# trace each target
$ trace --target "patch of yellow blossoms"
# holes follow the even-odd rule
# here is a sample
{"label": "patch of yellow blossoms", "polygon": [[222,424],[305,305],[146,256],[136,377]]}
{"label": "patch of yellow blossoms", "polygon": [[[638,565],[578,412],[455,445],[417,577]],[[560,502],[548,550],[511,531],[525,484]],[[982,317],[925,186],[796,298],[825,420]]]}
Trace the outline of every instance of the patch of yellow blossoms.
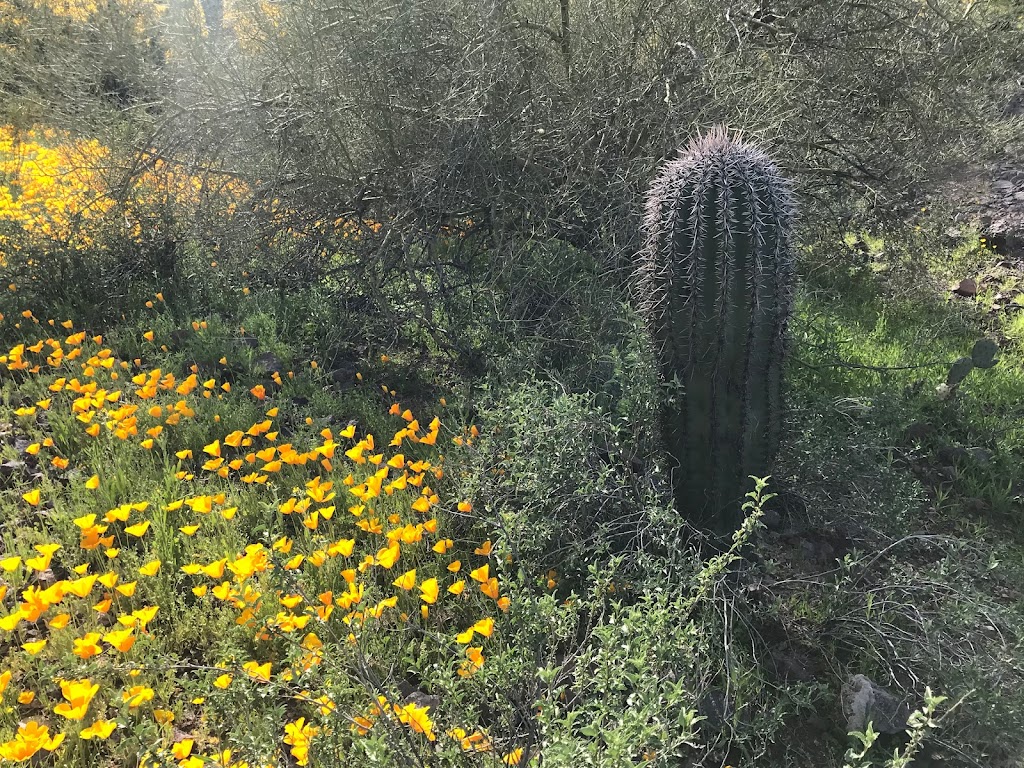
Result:
{"label": "patch of yellow blossoms", "polygon": [[[0,622],[0,631],[17,635],[28,625],[43,630],[44,639],[10,644],[30,656],[50,653],[48,638],[62,632],[79,632],[68,642],[75,665],[96,657],[119,656],[130,660],[137,644],[150,645],[160,606],[145,603],[146,581],[158,575],[163,564],[148,545],[155,527],[176,517],[184,551],[212,515],[231,526],[237,520],[236,490],[274,486],[287,467],[306,467],[314,475],[299,487],[277,487],[277,509],[283,519],[297,519],[308,534],[304,552],[285,534],[268,547],[257,541],[217,559],[186,562],[180,570],[193,579],[192,594],[209,606],[223,604],[236,611],[236,625],[250,629],[258,642],[301,633],[300,654],[292,664],[253,659],[236,666],[217,664],[224,671],[209,682],[215,690],[246,683],[287,685],[324,660],[323,642],[311,626],[332,625],[351,640],[388,614],[400,622],[427,621],[439,600],[463,600],[475,591],[504,613],[511,604],[491,570],[493,547],[489,540],[472,550],[482,560],[473,568],[457,559],[447,562],[444,580],[409,567],[396,576],[398,563],[448,554],[455,542],[441,536],[435,511],[442,502],[429,483],[445,476],[439,460],[412,459],[404,452],[417,445],[434,447],[443,425],[436,417],[424,428],[411,411],[393,402],[390,412],[401,424],[383,450],[371,434],[357,435],[354,423],[336,433],[323,428],[319,443],[307,449],[279,441],[278,408],[267,402],[276,393],[263,383],[233,396],[253,398],[265,407],[265,416],[245,429],[225,432],[208,444],[175,452],[176,480],[191,490],[160,506],[158,517],[150,500],[123,503],[102,514],[93,511],[73,519],[84,561],[71,568],[75,575],[44,587],[29,582],[48,570],[61,543],[34,544],[32,552],[0,558],[0,567],[22,593]],[[12,346],[0,362],[17,382],[43,375],[50,396],[15,410],[15,416],[29,421],[40,411],[70,414],[88,440],[135,445],[142,456],[162,456],[168,436],[183,420],[197,419],[202,400],[231,396],[229,383],[200,377],[196,368],[183,378],[122,359],[97,336],[74,330],[71,322],[38,321],[28,313],[26,320],[66,331]],[[101,683],[83,678],[59,680],[61,700],[51,711],[67,721],[93,721],[76,735],[83,740],[106,740],[122,722],[104,717],[108,702],[118,701],[132,712],[156,703],[154,688],[138,684],[103,693]],[[351,720],[353,733],[367,734],[383,719],[395,721],[432,742],[438,737],[428,708],[381,697],[370,711]],[[468,678],[485,666],[484,644],[495,632],[495,616],[485,616],[451,634],[461,652],[457,673]],[[42,750],[54,751],[72,731],[51,736],[47,727],[32,719],[0,747],[0,757],[23,762]],[[331,561],[340,561],[345,590],[320,592],[314,601],[301,591],[286,593],[272,585],[299,584]],[[285,725],[282,740],[299,766],[306,764],[320,729],[301,717]],[[38,458],[47,455],[52,472],[64,472],[81,457],[64,453],[49,436],[26,450]],[[121,548],[139,548],[145,562],[130,574],[110,567],[92,572],[98,562],[116,565]],[[468,751],[490,751],[488,738],[456,729],[444,733]],[[203,765],[188,743],[172,753],[180,768]],[[40,508],[50,500],[36,486],[20,494],[28,508]],[[335,710],[329,698],[310,699],[305,691],[294,698],[314,702],[323,717]],[[408,498],[386,517],[374,510],[379,500]],[[86,489],[95,493],[102,485],[101,472],[84,471]],[[175,715],[168,709],[154,709],[152,715],[159,724],[169,724]],[[13,677],[10,669],[0,673],[0,696]],[[107,615],[106,627],[91,627],[87,617]],[[456,504],[459,512],[467,515],[473,506],[466,500]],[[378,593],[388,582],[395,590],[387,597]],[[284,571],[294,574],[286,580],[270,578]],[[34,691],[24,692],[18,701],[35,699]],[[285,382],[279,375],[272,385],[279,391]],[[508,765],[516,762],[515,753],[502,758]],[[472,441],[476,429],[457,439]],[[211,493],[211,482],[227,483]],[[147,333],[145,341],[156,344],[155,334]]]}

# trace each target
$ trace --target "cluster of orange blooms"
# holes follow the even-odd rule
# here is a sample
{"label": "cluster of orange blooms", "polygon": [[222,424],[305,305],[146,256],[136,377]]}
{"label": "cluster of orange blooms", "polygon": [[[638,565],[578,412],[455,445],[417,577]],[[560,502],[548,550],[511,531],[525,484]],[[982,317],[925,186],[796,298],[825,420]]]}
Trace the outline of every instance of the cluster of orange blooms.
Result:
{"label": "cluster of orange blooms", "polygon": [[[93,246],[94,241],[90,233],[91,225],[102,220],[113,206],[113,201],[103,193],[105,183],[99,170],[109,156],[109,150],[94,140],[72,141],[50,129],[31,130],[20,133],[8,126],[1,126],[0,131],[0,220],[16,224],[30,237],[67,242],[75,240],[83,247]],[[19,241],[0,231],[0,250],[7,251],[17,249]]]}
{"label": "cluster of orange blooms", "polygon": [[[132,33],[138,40],[146,40],[166,20],[170,2],[165,0],[0,0],[0,23],[11,28],[31,28],[32,23],[48,17],[59,22],[81,24],[92,22],[104,14],[114,16],[123,25],[127,22]],[[223,5],[223,26],[232,32],[244,50],[256,51],[277,28],[281,10],[277,3],[267,0],[227,0]],[[197,0],[177,4],[177,23],[189,23],[196,31],[206,35],[211,21],[204,18],[203,4]]]}
{"label": "cluster of orange blooms", "polygon": [[23,26],[28,20],[28,12],[43,12],[51,14],[56,18],[79,23],[87,22],[101,11],[113,6],[127,18],[133,19],[135,23],[135,33],[140,36],[145,33],[146,28],[162,17],[168,4],[159,0],[117,0],[113,3],[96,0],[24,0],[17,2],[10,0],[0,0],[0,16],[11,26]]}
{"label": "cluster of orange blooms", "polygon": [[[68,134],[41,128],[19,131],[9,126],[0,126],[0,267],[5,265],[9,256],[24,249],[24,244],[52,242],[80,250],[103,249],[119,238],[139,243],[157,236],[182,237],[189,219],[195,212],[217,210],[225,217],[232,217],[250,198],[250,188],[238,179],[218,173],[195,174],[157,157],[142,157],[142,171],[134,175],[128,196],[111,194],[115,180],[108,175],[113,161],[110,149],[93,139],[74,139]],[[378,221],[341,218],[313,221],[301,230],[291,225],[296,213],[276,199],[257,210],[277,225],[271,237],[271,246],[286,248],[293,243],[309,239],[319,242],[357,241],[382,229]],[[182,229],[174,232],[164,231],[168,226]],[[163,215],[173,209],[174,216]]]}
{"label": "cluster of orange blooms", "polygon": [[272,38],[277,36],[282,12],[281,6],[272,0],[228,0],[224,3],[223,18],[224,27],[231,30],[243,51],[254,53],[259,52]]}
{"label": "cluster of orange blooms", "polygon": [[0,126],[0,224],[8,223],[7,233],[0,227],[0,252],[14,253],[22,248],[22,242],[58,242],[80,250],[101,247],[114,235],[137,242],[156,228],[166,225],[167,218],[160,213],[172,207],[177,217],[215,202],[230,216],[248,195],[248,188],[242,182],[216,174],[196,175],[157,158],[143,158],[144,171],[135,175],[129,195],[119,205],[111,191],[112,179],[106,174],[113,161],[110,149],[94,139],[75,139],[68,134],[40,128],[20,132],[9,126]]}
{"label": "cluster of orange blooms", "polygon": [[[285,529],[288,518],[302,521],[298,536],[279,535],[268,547],[258,541],[213,560],[196,558],[174,564],[192,580],[191,592],[211,611],[225,605],[257,642],[294,635],[297,659],[214,663],[220,673],[208,681],[215,690],[235,685],[301,685],[303,674],[324,662],[324,631],[354,643],[378,622],[443,622],[430,611],[441,600],[463,601],[477,593],[498,611],[457,628],[434,624],[434,631],[448,632],[461,652],[456,661],[458,676],[471,677],[486,665],[484,647],[496,630],[496,617],[509,610],[510,600],[493,571],[494,553],[490,540],[474,548],[475,565],[450,558],[456,542],[443,536],[438,511],[446,507],[430,483],[444,478],[443,458],[434,451],[443,423],[434,417],[424,429],[411,411],[394,402],[389,409],[400,425],[382,451],[371,433],[358,435],[354,423],[336,433],[324,427],[316,444],[303,448],[280,441],[279,407],[269,402],[285,385],[284,376],[240,392],[216,378],[201,380],[195,367],[184,378],[122,358],[98,336],[74,329],[71,321],[40,320],[27,310],[17,324],[56,331],[16,345],[0,358],[0,365],[23,389],[44,384],[49,394],[12,411],[27,431],[36,429],[40,411],[78,426],[91,454],[127,450],[172,466],[181,490],[174,498],[129,500],[100,513],[90,512],[72,519],[78,541],[34,543],[31,551],[3,553],[0,630],[12,637],[5,671],[0,672],[0,700],[9,684],[20,688],[16,701],[24,708],[55,697],[44,681],[30,672],[40,661],[77,670],[57,680],[61,699],[50,711],[69,727],[54,734],[44,722],[27,718],[0,748],[0,758],[19,762],[59,748],[65,739],[105,740],[145,711],[168,735],[175,715],[169,702],[161,709],[154,689],[135,680],[143,671],[133,667],[119,682],[82,677],[77,665],[90,659],[121,658],[129,667],[157,645],[161,611],[151,586],[167,566],[157,555],[154,537],[179,536],[178,552],[188,553],[205,529],[241,525],[240,490],[267,488]],[[204,401],[232,397],[258,403],[265,414],[246,429],[226,432],[208,444],[172,451],[168,439],[186,421],[201,418]],[[431,742],[437,738],[429,709],[380,697],[367,712],[348,719],[354,734],[365,735],[385,721],[405,727]],[[48,456],[48,474],[68,480],[77,468],[89,493],[105,488],[104,471],[94,472],[85,459],[46,435],[25,449],[39,461]],[[182,768],[205,765],[246,766],[226,749],[206,756],[195,753],[193,739],[179,739],[165,756]],[[302,717],[284,725],[283,741],[299,765],[306,765],[321,729]],[[20,492],[26,513],[62,502],[47,483]],[[295,589],[335,562],[343,590]],[[450,728],[444,734],[468,751],[491,750],[487,735]],[[315,704],[315,712],[329,717],[337,704],[303,690],[293,698]],[[43,585],[56,555],[72,576]],[[118,567],[126,547],[139,556],[141,565]],[[425,446],[430,455],[412,460],[405,452]],[[469,515],[473,505],[464,499],[451,509]],[[520,750],[501,757],[508,764],[519,763]],[[294,474],[300,466],[306,481],[292,488]],[[156,333],[146,333],[145,341],[157,345]],[[386,499],[391,514],[376,511]],[[457,438],[472,441],[475,429]]]}

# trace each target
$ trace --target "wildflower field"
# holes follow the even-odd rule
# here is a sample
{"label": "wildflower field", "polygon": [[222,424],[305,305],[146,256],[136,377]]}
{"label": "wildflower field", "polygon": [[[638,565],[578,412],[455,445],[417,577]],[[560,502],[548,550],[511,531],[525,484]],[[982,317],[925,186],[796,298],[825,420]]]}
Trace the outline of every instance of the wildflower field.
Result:
{"label": "wildflower field", "polygon": [[[437,728],[424,707],[383,690],[376,696],[337,675],[339,669],[364,667],[368,675],[405,638],[417,638],[438,676],[471,678],[483,669],[510,610],[510,597],[502,585],[503,560],[490,541],[466,542],[459,518],[472,518],[472,499],[444,498],[444,444],[474,439],[445,427],[439,416],[416,417],[384,383],[379,385],[393,431],[377,437],[355,422],[330,426],[290,404],[293,394],[316,384],[316,368],[273,373],[267,384],[232,381],[192,364],[183,373],[161,337],[146,331],[133,347],[142,356],[126,359],[93,330],[75,330],[72,321],[38,317],[28,309],[3,320],[26,338],[4,354],[5,445],[23,457],[5,464],[4,601],[6,726],[17,731],[1,748],[4,759],[26,761],[39,751],[59,751],[70,764],[103,764],[139,750],[149,764],[201,765],[212,757],[226,765],[275,764],[274,753],[237,756],[218,748],[210,725],[227,722],[250,731],[263,706],[278,714],[281,742],[300,765],[307,765],[310,746],[329,732],[335,746],[398,726],[409,730],[402,738],[451,740],[458,749],[493,750],[485,734],[456,724]],[[192,332],[201,345],[209,323],[196,320]],[[512,765],[519,757],[512,748],[497,757]]]}
{"label": "wildflower field", "polygon": [[[471,719],[435,722],[430,702],[395,687],[395,664],[412,663],[449,686],[480,686],[514,609],[507,583],[508,554],[489,539],[477,539],[472,498],[460,498],[446,476],[446,449],[471,447],[479,432],[439,400],[414,412],[403,403],[383,354],[372,376],[356,371],[350,396],[376,412],[362,419],[310,407],[310,397],[328,381],[315,358],[255,372],[244,329],[200,317],[176,330],[162,291],[135,308],[152,328],[85,328],[32,302],[32,282],[45,279],[46,267],[27,261],[10,270],[26,282],[4,285],[2,328],[3,554],[2,561],[3,703],[0,759],[20,763],[48,753],[57,765],[308,765],[312,751],[331,764],[355,763],[394,740],[489,756],[497,764],[518,764],[524,751],[512,741],[497,743]],[[17,239],[4,240],[4,267],[13,268],[23,242],[72,241],[81,249],[95,248],[93,219],[107,222],[102,185],[65,154],[30,143],[13,148],[9,133],[2,152],[6,202],[0,218],[17,226]],[[226,747],[221,737],[230,732],[238,747]],[[245,286],[238,298],[257,302]]]}

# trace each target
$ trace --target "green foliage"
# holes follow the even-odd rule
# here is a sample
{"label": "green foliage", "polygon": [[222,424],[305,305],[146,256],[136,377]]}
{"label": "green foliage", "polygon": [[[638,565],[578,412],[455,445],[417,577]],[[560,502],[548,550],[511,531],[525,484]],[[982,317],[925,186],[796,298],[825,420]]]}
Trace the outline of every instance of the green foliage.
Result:
{"label": "green foliage", "polygon": [[939,391],[940,397],[948,397],[967,377],[975,369],[985,370],[994,366],[998,361],[995,357],[999,348],[993,340],[985,338],[976,342],[971,351],[971,355],[959,358],[951,364],[944,387],[940,387]]}
{"label": "green foliage", "polygon": [[[1020,16],[1010,4],[868,0],[847,8],[786,0],[744,7],[671,0],[655,14],[641,1],[495,4],[485,12],[460,0],[237,2],[208,35],[187,3],[152,17],[150,2],[102,2],[81,21],[40,0],[0,0],[0,112],[21,129],[40,121],[98,139],[113,151],[104,177],[112,189],[147,174],[158,155],[204,189],[198,211],[157,195],[130,237],[116,205],[92,248],[32,239],[9,221],[2,234],[20,249],[2,265],[0,349],[64,332],[43,318],[72,319],[126,362],[118,388],[143,369],[217,379],[208,399],[195,390],[200,417],[164,431],[150,448],[84,437],[84,423],[66,408],[26,413],[53,392],[18,370],[0,372],[0,500],[2,557],[56,540],[55,577],[87,556],[94,570],[136,574],[150,556],[164,565],[137,588],[161,612],[126,658],[105,652],[70,670],[120,684],[147,683],[177,718],[171,726],[113,700],[104,714],[119,724],[109,742],[83,741],[52,709],[73,634],[100,621],[88,604],[62,633],[37,624],[5,645],[13,676],[0,717],[4,741],[29,717],[69,733],[54,765],[178,765],[168,748],[187,732],[204,760],[230,765],[296,764],[283,728],[303,716],[313,728],[310,765],[480,768],[651,765],[843,766],[846,733],[835,721],[835,679],[854,671],[891,681],[923,704],[906,739],[861,734],[844,762],[900,766],[935,755],[948,764],[1012,764],[1024,750],[1021,504],[1024,460],[1024,313],[988,314],[983,281],[977,301],[942,300],[943,285],[990,264],[992,248],[930,240],[912,227],[946,229],[944,216],[919,217],[918,186],[1010,129],[988,125],[992,94],[1008,96],[1020,61]],[[769,461],[740,462],[710,482],[733,540],[709,539],[686,523],[696,491],[675,508],[657,456],[658,358],[623,290],[639,243],[638,204],[654,164],[685,135],[718,121],[740,126],[769,143],[811,211],[800,231],[803,283],[788,366],[786,429],[779,429],[780,355],[772,354],[759,384],[726,353],[721,370],[743,389],[717,417],[733,433],[753,419],[768,425],[763,457],[782,432],[771,497],[763,480]],[[281,674],[307,653],[284,631],[259,640],[231,606],[201,596],[183,566],[236,556],[254,541],[271,549],[274,568],[262,577],[258,621],[273,619],[285,594],[301,594],[308,609],[348,587],[337,566],[297,574],[283,565],[319,540],[297,515],[281,516],[282,497],[324,471],[336,476],[336,512],[318,523],[333,539],[353,533],[371,557],[406,504],[385,492],[356,518],[346,483],[346,446],[337,446],[332,465],[284,466],[269,485],[244,486],[204,470],[203,446],[256,422],[274,405],[276,445],[312,446],[350,425],[377,435],[380,454],[407,406],[425,421],[441,394],[449,400],[435,450],[405,442],[406,461],[443,452],[443,471],[431,476],[444,551],[406,552],[392,573],[350,564],[367,586],[363,609],[390,595],[400,600],[373,632],[311,616],[326,653],[291,681]],[[762,362],[785,318],[786,290],[765,291],[781,322],[756,326],[753,301],[718,302],[758,251],[740,236],[727,260],[686,287],[722,313],[704,312],[703,351],[737,338]],[[117,555],[78,553],[75,518],[145,498],[152,526],[142,544],[118,530]],[[468,586],[428,606],[392,580],[406,567],[454,581],[457,558]],[[703,233],[708,252],[768,201],[754,182]],[[198,517],[168,506],[188,494],[230,491],[234,516],[205,515],[197,535],[180,530]],[[411,692],[434,697],[435,742],[394,717]],[[231,215],[203,195],[225,178],[241,179],[252,196]],[[475,637],[487,660],[468,678],[460,633],[487,615],[495,632]],[[48,438],[75,463],[67,473],[26,457],[25,442]],[[696,386],[682,374],[672,405],[699,404],[731,384]],[[467,573],[487,562],[508,601],[497,609]],[[3,573],[3,613],[11,611],[35,576]],[[927,684],[970,702],[941,719]],[[692,475],[720,463],[712,444],[686,457]],[[240,664],[274,659],[273,681],[256,683]],[[945,400],[934,396],[952,360],[963,354]],[[22,653],[18,643],[40,636],[51,644],[38,657]],[[457,730],[487,736],[488,752],[466,745]],[[763,239],[782,252],[791,235],[780,230]],[[284,534],[295,541],[288,556],[271,548]],[[42,490],[43,508],[23,497],[29,486]],[[374,515],[385,531],[351,528]],[[249,396],[254,384],[266,385],[270,403]],[[39,689],[35,703],[17,701],[20,690]],[[361,734],[354,717],[377,721]],[[265,354],[284,378],[272,381]]]}
{"label": "green foliage", "polygon": [[461,495],[475,500],[475,513],[495,532],[521,568],[538,573],[554,568],[561,578],[577,579],[586,574],[588,564],[608,557],[611,552],[643,547],[651,525],[646,511],[656,503],[642,459],[622,420],[598,409],[593,395],[567,393],[555,384],[534,380],[485,391],[479,407],[480,439],[455,454],[466,469],[460,479]]}
{"label": "green foliage", "polygon": [[748,484],[748,476],[769,470],[779,443],[783,416],[782,393],[787,324],[793,300],[795,261],[793,250],[793,200],[788,185],[762,150],[729,137],[723,128],[694,140],[679,158],[665,165],[648,194],[645,223],[647,240],[640,264],[643,308],[659,353],[662,379],[672,388],[662,415],[662,435],[676,462],[675,491],[677,505],[697,517],[711,517],[720,531],[731,530],[738,521],[738,506]]}
{"label": "green foliage", "polygon": [[[790,709],[789,702],[765,702],[757,692],[759,684],[740,653],[732,658],[732,669],[723,670],[716,603],[744,549],[752,543],[764,506],[771,497],[761,479],[744,506],[745,519],[728,550],[703,561],[694,551],[683,547],[660,556],[662,564],[671,563],[670,571],[634,569],[627,558],[615,557],[589,566],[587,574],[571,590],[561,584],[554,595],[539,597],[516,617],[515,647],[529,649],[528,678],[515,676],[508,689],[526,689],[536,706],[537,752],[546,764],[564,768],[581,765],[611,767],[650,761],[676,763],[728,760],[727,755],[754,755],[776,736],[772,718]],[[723,710],[716,714],[707,701],[724,701]]]}
{"label": "green foliage", "polygon": [[[780,546],[790,535],[769,538],[763,551],[766,573],[802,582],[798,589],[780,585],[775,600],[746,614],[753,625],[770,637],[784,627],[786,636],[811,638],[810,654],[845,671],[890,680],[919,701],[926,683],[956,699],[969,693],[968,706],[958,708],[917,758],[921,761],[992,764],[1021,752],[1021,678],[1011,648],[1020,645],[1024,624],[1016,597],[1024,585],[1020,567],[1019,498],[1022,439],[1018,401],[1022,378],[1019,347],[1001,340],[998,365],[964,380],[954,398],[938,399],[935,388],[944,381],[949,361],[971,349],[981,332],[1000,339],[1000,318],[981,314],[973,301],[947,300],[921,278],[910,291],[906,274],[881,271],[852,279],[824,273],[804,286],[794,322],[795,351],[789,367],[792,427],[776,475],[799,495],[783,507],[788,526],[809,555]],[[813,763],[827,741],[790,744],[776,753],[778,764]],[[814,589],[793,573],[819,574],[839,564],[841,571]],[[825,557],[817,557],[816,537],[842,534]],[[873,748],[890,754],[904,743],[895,737]],[[829,706],[834,699],[826,693],[817,706]],[[903,247],[885,242],[885,253]]]}
{"label": "green foliage", "polygon": [[1024,378],[1019,345],[1003,343],[997,365],[964,379],[953,393],[946,388],[950,360],[974,361],[963,354],[980,344],[979,352],[990,344],[977,341],[981,332],[996,338],[1003,336],[1003,323],[1012,323],[1014,314],[1005,319],[981,315],[975,303],[937,297],[931,284],[909,293],[905,286],[908,276],[893,276],[900,284],[901,296],[887,296],[889,275],[862,278],[842,289],[815,281],[801,297],[793,325],[795,354],[787,376],[805,412],[832,414],[833,428],[845,431],[849,425],[872,423],[889,432],[889,445],[903,443],[902,466],[913,463],[928,486],[947,486],[997,514],[1018,516],[1024,447],[1019,394]]}

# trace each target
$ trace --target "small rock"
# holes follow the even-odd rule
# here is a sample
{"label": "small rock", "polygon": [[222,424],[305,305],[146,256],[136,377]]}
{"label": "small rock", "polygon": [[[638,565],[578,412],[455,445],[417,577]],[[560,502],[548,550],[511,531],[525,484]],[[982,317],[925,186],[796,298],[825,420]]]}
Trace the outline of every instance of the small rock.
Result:
{"label": "small rock", "polygon": [[960,281],[957,286],[952,289],[952,293],[956,295],[968,298],[972,298],[976,296],[978,291],[978,286],[976,281],[971,278],[967,278]]}
{"label": "small rock", "polygon": [[772,531],[781,529],[782,519],[780,513],[774,509],[765,509],[762,514],[761,521],[768,530]]}
{"label": "small rock", "polygon": [[440,707],[441,699],[439,696],[425,692],[412,683],[407,681],[399,681],[399,691],[403,697],[405,703],[412,703],[419,707],[424,707],[435,710]]}
{"label": "small rock", "polygon": [[10,477],[25,471],[26,465],[25,461],[15,460],[9,460],[0,464],[0,476],[5,477]]}
{"label": "small rock", "polygon": [[414,704],[419,707],[435,710],[440,707],[441,701],[439,696],[428,694],[422,691],[416,690],[405,697],[405,702]]}
{"label": "small rock", "polygon": [[57,581],[56,577],[51,567],[44,570],[35,572],[33,578],[38,583],[48,587]]}
{"label": "small rock", "polygon": [[968,449],[958,446],[943,446],[938,449],[937,454],[938,459],[944,464],[949,465],[953,465],[966,459],[969,455]]}
{"label": "small rock", "polygon": [[332,382],[345,386],[355,386],[356,381],[355,377],[356,369],[354,366],[342,366],[331,371],[329,375]]}
{"label": "small rock", "polygon": [[275,372],[280,374],[283,370],[283,363],[276,355],[271,352],[263,352],[253,360],[253,368],[264,372],[268,374]]}
{"label": "small rock", "polygon": [[841,700],[844,714],[847,719],[846,732],[864,732],[870,721],[875,731],[881,733],[896,734],[905,732],[910,711],[909,705],[863,675],[852,675],[841,688]]}

